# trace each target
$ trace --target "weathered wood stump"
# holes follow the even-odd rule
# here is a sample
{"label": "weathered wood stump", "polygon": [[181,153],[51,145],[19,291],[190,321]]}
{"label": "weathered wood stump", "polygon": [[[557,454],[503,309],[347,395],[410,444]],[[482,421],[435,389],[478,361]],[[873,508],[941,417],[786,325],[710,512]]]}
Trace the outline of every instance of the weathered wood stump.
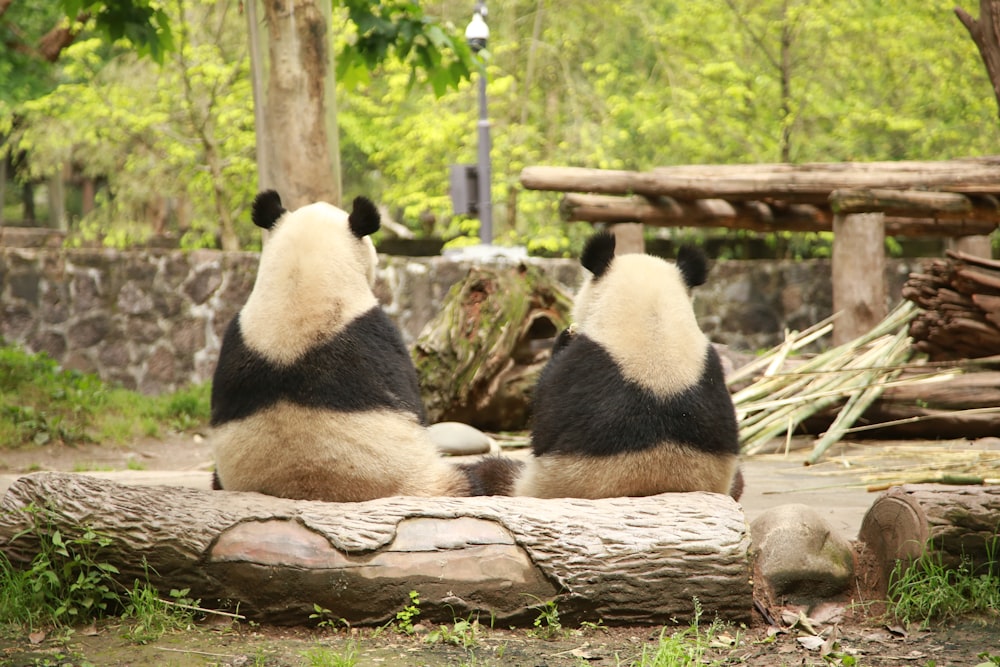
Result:
{"label": "weathered wood stump", "polygon": [[691,619],[695,596],[708,614],[732,621],[748,621],[752,604],[749,531],[741,508],[728,496],[705,493],[665,494],[660,496],[595,500],[512,498],[390,498],[358,503],[295,501],[250,493],[210,492],[182,488],[126,486],[81,475],[38,472],[15,481],[0,504],[0,547],[14,563],[28,563],[37,552],[38,539],[31,507],[47,508],[44,526],[73,537],[84,525],[113,540],[96,559],[116,565],[124,586],[147,576],[157,589],[186,588],[205,605],[238,610],[252,619],[275,624],[307,624],[316,604],[354,624],[385,623],[407,604],[410,589],[420,592],[421,619],[448,622],[477,611],[503,624],[530,624],[538,615],[537,605],[556,599],[561,617],[570,620],[601,619],[607,624],[662,623],[672,618]]}
{"label": "weathered wood stump", "polygon": [[887,589],[890,575],[898,560],[912,561],[926,552],[940,556],[945,567],[956,567],[964,561],[974,568],[993,562],[995,568],[1000,548],[1000,486],[958,486],[938,484],[913,484],[892,488],[875,501],[864,517],[859,532],[859,540],[865,543],[878,562],[878,586],[884,593]]}
{"label": "weathered wood stump", "polygon": [[414,347],[413,354],[429,422],[456,421],[492,431],[519,430],[527,428],[530,395],[542,368],[548,360],[555,336],[569,324],[571,300],[558,284],[535,266],[521,264],[507,267],[479,267],[471,269],[465,279],[452,287],[436,317],[426,325]]}

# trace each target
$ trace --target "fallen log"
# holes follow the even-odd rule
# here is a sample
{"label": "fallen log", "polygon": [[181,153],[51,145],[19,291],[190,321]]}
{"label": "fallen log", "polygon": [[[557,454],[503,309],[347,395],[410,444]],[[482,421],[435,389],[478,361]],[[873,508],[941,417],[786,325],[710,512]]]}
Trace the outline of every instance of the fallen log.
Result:
{"label": "fallen log", "polygon": [[958,486],[935,484],[908,484],[891,489],[876,500],[863,518],[858,538],[877,561],[875,586],[883,593],[887,591],[891,574],[898,560],[905,565],[925,554],[940,561],[945,567],[954,568],[964,563],[974,573],[992,563],[994,574],[1000,547],[1000,486]]}
{"label": "fallen log", "polygon": [[735,622],[748,622],[752,603],[749,531],[742,510],[729,496],[693,493],[599,500],[511,498],[388,498],[358,503],[295,501],[251,493],[209,492],[183,488],[126,486],[80,474],[38,473],[17,479],[0,503],[0,549],[15,564],[27,565],[38,552],[40,532],[58,530],[68,539],[80,535],[83,525],[111,541],[95,558],[118,567],[117,581],[131,590],[134,579],[146,580],[162,591],[185,588],[205,606],[236,610],[256,621],[279,624],[306,624],[318,605],[353,624],[384,624],[409,602],[408,591],[419,591],[422,620],[445,622],[477,613],[503,624],[531,624],[543,603],[556,600],[561,617],[571,620],[601,620],[608,624],[656,624],[693,617],[695,596],[706,614]]}

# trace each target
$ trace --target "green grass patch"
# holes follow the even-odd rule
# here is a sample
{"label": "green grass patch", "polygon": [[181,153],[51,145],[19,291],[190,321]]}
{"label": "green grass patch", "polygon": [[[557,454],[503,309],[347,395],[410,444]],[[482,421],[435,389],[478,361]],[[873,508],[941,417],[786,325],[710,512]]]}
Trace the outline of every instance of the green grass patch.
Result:
{"label": "green grass patch", "polygon": [[731,647],[739,641],[723,636],[727,626],[717,619],[706,627],[701,627],[702,607],[696,597],[694,601],[694,614],[688,626],[679,630],[668,633],[668,628],[664,628],[661,632],[656,646],[644,650],[638,661],[632,663],[631,667],[695,667],[705,665],[725,665],[729,659],[713,660],[710,655],[716,650]]}
{"label": "green grass patch", "polygon": [[966,559],[956,568],[944,566],[940,553],[927,549],[920,557],[909,564],[898,561],[890,577],[889,590],[889,613],[906,624],[915,623],[925,628],[933,621],[951,620],[962,616],[985,615],[997,618],[1000,613],[1000,563],[996,560],[1000,550],[1000,536],[995,536],[988,546],[986,563],[976,567]]}
{"label": "green grass patch", "polygon": [[2,345],[0,349],[0,442],[13,447],[38,446],[55,443],[74,444],[89,442],[122,443],[141,436],[159,437],[165,428],[181,431],[206,425],[210,415],[210,385],[206,383],[187,387],[175,392],[158,396],[146,396],[102,381],[96,375],[60,369],[57,363],[45,354],[29,354],[15,346]]}
{"label": "green grass patch", "polygon": [[37,552],[27,565],[18,568],[0,551],[0,618],[10,627],[31,631],[43,628],[72,628],[113,615],[120,615],[123,623],[123,636],[137,644],[154,641],[167,632],[189,629],[194,622],[198,601],[188,598],[188,590],[171,590],[171,600],[161,599],[147,577],[135,580],[131,589],[125,590],[116,580],[120,570],[102,559],[104,549],[111,544],[111,539],[83,525],[68,535],[53,525],[49,510],[31,507],[23,511],[31,525],[13,537],[12,543],[31,535],[37,542]]}

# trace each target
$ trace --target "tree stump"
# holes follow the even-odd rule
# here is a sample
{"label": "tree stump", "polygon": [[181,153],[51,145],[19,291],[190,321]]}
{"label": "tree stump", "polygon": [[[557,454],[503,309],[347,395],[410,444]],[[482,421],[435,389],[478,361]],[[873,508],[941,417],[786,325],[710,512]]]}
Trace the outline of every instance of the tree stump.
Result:
{"label": "tree stump", "polygon": [[[749,530],[740,507],[727,495],[695,493],[595,500],[487,497],[471,498],[428,498],[396,497],[356,503],[296,501],[251,493],[209,492],[183,488],[127,486],[83,475],[39,472],[16,480],[0,504],[0,548],[13,563],[29,563],[39,548],[37,524],[72,538],[86,526],[112,540],[95,558],[117,566],[123,586],[146,577],[161,591],[185,588],[204,605],[233,609],[263,623],[305,624],[318,605],[353,624],[381,624],[409,603],[409,590],[420,592],[421,619],[445,623],[477,612],[502,624],[532,624],[540,605],[554,599],[564,620],[602,620],[608,624],[658,624],[692,617],[695,596],[707,614],[735,622],[748,622],[752,603]],[[30,507],[47,509],[41,518]]]}
{"label": "tree stump", "polygon": [[913,561],[925,553],[940,556],[945,567],[955,567],[964,561],[974,568],[990,563],[996,564],[1000,547],[1000,486],[958,486],[938,484],[913,484],[894,487],[877,499],[863,519],[858,536],[878,562],[876,575],[880,578],[875,583],[883,593],[887,590],[890,575],[898,560]]}
{"label": "tree stump", "polygon": [[504,268],[481,267],[472,269],[464,280],[452,287],[438,315],[426,325],[412,350],[430,422],[457,421],[492,431],[519,430],[527,429],[530,396],[538,375],[549,357],[555,336],[570,323],[571,298],[538,267],[521,264]]}

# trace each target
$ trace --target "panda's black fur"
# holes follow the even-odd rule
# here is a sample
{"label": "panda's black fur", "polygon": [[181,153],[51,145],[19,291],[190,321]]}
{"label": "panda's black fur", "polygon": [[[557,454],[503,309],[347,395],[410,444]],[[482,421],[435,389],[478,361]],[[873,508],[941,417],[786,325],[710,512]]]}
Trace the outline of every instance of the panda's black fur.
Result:
{"label": "panda's black fur", "polygon": [[740,496],[743,481],[738,469],[739,443],[736,417],[718,354],[696,323],[688,290],[705,282],[708,264],[702,252],[683,247],[675,264],[647,255],[614,255],[615,238],[604,231],[589,239],[580,261],[591,274],[574,300],[574,328],[561,334],[533,392],[531,455],[510,487],[505,480],[495,481],[490,492],[543,497],[584,497],[638,496],[675,491],[710,491]]}
{"label": "panda's black fur", "polygon": [[355,198],[351,214],[321,202],[288,212],[274,191],[259,193],[253,204],[253,222],[272,233],[265,244],[252,293],[225,333],[212,383],[211,420],[216,461],[216,488],[264,493],[284,497],[336,501],[359,501],[394,495],[467,495],[471,489],[466,474],[441,459],[425,428],[426,420],[414,366],[399,332],[380,307],[371,289],[377,256],[368,236],[379,228],[380,220],[375,206],[367,198]]}

